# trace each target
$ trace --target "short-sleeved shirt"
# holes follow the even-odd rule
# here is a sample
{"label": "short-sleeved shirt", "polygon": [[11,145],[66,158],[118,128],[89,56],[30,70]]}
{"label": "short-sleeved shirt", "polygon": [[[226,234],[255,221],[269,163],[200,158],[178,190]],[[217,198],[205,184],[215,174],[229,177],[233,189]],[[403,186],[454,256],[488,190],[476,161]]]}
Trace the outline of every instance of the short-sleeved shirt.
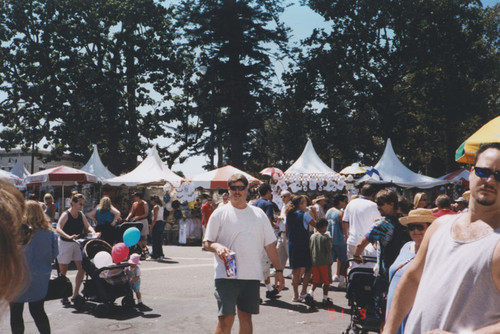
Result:
{"label": "short-sleeved shirt", "polygon": [[371,228],[374,222],[382,218],[376,204],[372,201],[364,197],[360,197],[349,202],[344,212],[343,221],[349,222],[349,234],[347,242],[347,245],[351,245],[355,246]]}
{"label": "short-sleeved shirt", "polygon": [[252,204],[257,207],[258,207],[264,211],[269,219],[272,220],[274,219],[274,207],[272,203],[272,202],[262,198],[260,198]]}
{"label": "short-sleeved shirt", "polygon": [[310,245],[309,243],[310,248],[312,263],[313,266],[318,266],[329,265],[333,262],[331,252],[332,245],[330,239],[328,235],[317,232],[313,234],[310,238]]}
{"label": "short-sleeved shirt", "polygon": [[[205,234],[204,241],[208,241],[220,243],[235,252],[237,275],[236,279],[257,280],[264,280],[263,275],[262,260],[265,251],[264,247],[276,241],[276,237],[267,217],[261,209],[248,204],[244,209],[236,209],[230,202],[228,204],[214,211],[209,220]],[[214,255],[215,271],[215,279],[227,278],[224,263],[217,255]]]}
{"label": "short-sleeved shirt", "polygon": [[393,236],[394,230],[394,226],[388,218],[378,221],[374,224],[370,230],[365,236],[370,243],[377,243],[377,263],[379,267],[381,273],[386,273],[387,269],[385,265],[384,252],[386,246],[391,240]]}

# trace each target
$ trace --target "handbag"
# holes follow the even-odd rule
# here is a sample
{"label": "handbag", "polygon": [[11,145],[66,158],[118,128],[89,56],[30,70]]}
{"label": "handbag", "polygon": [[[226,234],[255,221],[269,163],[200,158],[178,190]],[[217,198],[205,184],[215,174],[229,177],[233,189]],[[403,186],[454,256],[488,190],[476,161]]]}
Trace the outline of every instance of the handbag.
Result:
{"label": "handbag", "polygon": [[65,276],[59,273],[59,275],[54,278],[50,279],[49,282],[47,293],[45,300],[50,300],[66,298],[70,297],[73,293],[73,287],[71,281]]}
{"label": "handbag", "polygon": [[73,287],[71,281],[64,275],[60,272],[57,261],[56,259],[57,276],[50,279],[46,296],[44,300],[50,300],[66,298],[70,297],[73,293]]}

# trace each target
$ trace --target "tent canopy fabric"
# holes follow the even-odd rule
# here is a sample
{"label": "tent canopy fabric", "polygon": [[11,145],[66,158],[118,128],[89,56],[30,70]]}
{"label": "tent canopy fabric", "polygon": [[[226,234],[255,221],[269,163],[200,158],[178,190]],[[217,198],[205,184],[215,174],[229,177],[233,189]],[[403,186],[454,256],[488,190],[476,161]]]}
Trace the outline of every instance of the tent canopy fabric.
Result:
{"label": "tent canopy fabric", "polygon": [[354,174],[363,174],[367,172],[367,168],[360,166],[360,164],[358,163],[354,163],[351,165],[346,167],[339,172],[339,174],[345,175]]}
{"label": "tent canopy fabric", "polygon": [[445,180],[452,182],[461,183],[465,186],[468,187],[469,185],[469,181],[470,169],[466,168],[460,168],[460,169],[442,176],[438,179]]}
{"label": "tent canopy fabric", "polygon": [[25,167],[22,158],[19,156],[17,159],[17,160],[11,171],[11,173],[21,178],[22,179],[24,179],[31,174],[29,172]]}
{"label": "tent canopy fabric", "polygon": [[446,184],[451,182],[445,180],[441,180],[419,174],[412,171],[402,164],[396,155],[392,146],[392,142],[388,138],[384,152],[382,156],[374,168],[379,174],[372,173],[372,176],[366,175],[357,181],[360,183],[364,182],[381,184],[388,183],[392,183],[405,188],[415,187],[422,189],[427,189]]}
{"label": "tent canopy fabric", "polygon": [[481,144],[492,142],[500,142],[500,115],[484,125],[464,142],[460,146],[456,151],[455,158],[457,162],[467,163],[471,164],[474,163],[475,155]]}
{"label": "tent canopy fabric", "polygon": [[24,186],[24,184],[23,179],[22,179],[16,175],[10,172],[0,169],[0,179],[2,179],[14,185],[18,188],[23,188]]}
{"label": "tent canopy fabric", "polygon": [[36,184],[57,185],[72,185],[76,183],[80,184],[97,183],[97,178],[95,175],[73,168],[66,166],[59,166],[53,168],[47,169],[33,174],[27,177],[25,180],[27,184]]}
{"label": "tent canopy fabric", "polygon": [[230,177],[234,174],[239,173],[244,175],[248,179],[250,187],[261,182],[261,181],[247,173],[244,172],[230,165],[226,165],[228,166],[221,167],[205,173],[199,174],[195,176],[188,180],[196,188],[201,187],[205,189],[228,189],[227,182]]}
{"label": "tent canopy fabric", "polygon": [[93,174],[96,176],[99,182],[102,182],[107,179],[117,177],[107,169],[102,162],[99,156],[98,152],[97,145],[93,144],[93,154],[85,165],[80,170]]}
{"label": "tent canopy fabric", "polygon": [[298,175],[305,174],[336,174],[334,170],[327,166],[319,157],[316,152],[310,139],[308,139],[307,143],[302,153],[298,159],[285,171],[285,175],[290,175],[294,174]]}
{"label": "tent canopy fabric", "polygon": [[153,147],[150,153],[142,163],[138,165],[135,169],[128,173],[120,176],[104,180],[102,184],[108,184],[112,186],[118,186],[122,185],[131,186],[136,186],[141,184],[158,183],[163,183],[168,182],[175,186],[181,185],[182,178],[170,170],[166,164],[161,159],[155,147]]}

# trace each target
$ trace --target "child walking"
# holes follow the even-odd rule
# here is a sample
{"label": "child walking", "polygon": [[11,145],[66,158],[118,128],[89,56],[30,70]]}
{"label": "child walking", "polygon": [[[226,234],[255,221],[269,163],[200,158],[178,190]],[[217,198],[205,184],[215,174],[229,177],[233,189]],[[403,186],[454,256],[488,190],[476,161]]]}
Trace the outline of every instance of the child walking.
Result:
{"label": "child walking", "polygon": [[314,291],[316,287],[323,287],[323,299],[322,304],[325,308],[334,305],[328,297],[328,293],[330,285],[330,272],[329,268],[332,263],[332,258],[331,253],[332,243],[330,237],[326,233],[328,225],[328,221],[324,218],[320,218],[317,222],[316,227],[317,232],[310,237],[310,249],[312,261],[312,270],[313,282],[312,289],[308,292],[313,298]]}
{"label": "child walking", "polygon": [[131,265],[125,269],[126,274],[131,288],[136,294],[138,305],[137,303],[138,308],[143,306],[142,300],[142,296],[140,290],[140,282],[141,284],[140,276],[141,274],[139,266],[137,266],[141,264],[140,259],[140,255],[135,253],[130,256],[128,263]]}

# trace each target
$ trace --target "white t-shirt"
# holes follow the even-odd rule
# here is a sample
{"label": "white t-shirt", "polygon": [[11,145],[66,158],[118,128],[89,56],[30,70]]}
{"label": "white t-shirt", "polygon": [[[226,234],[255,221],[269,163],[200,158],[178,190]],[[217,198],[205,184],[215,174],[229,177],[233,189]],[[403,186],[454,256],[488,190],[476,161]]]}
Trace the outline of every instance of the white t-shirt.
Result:
{"label": "white t-shirt", "polygon": [[348,245],[355,245],[365,236],[376,221],[382,218],[376,204],[372,201],[361,197],[355,199],[348,203],[344,213],[343,220],[349,223],[349,234],[347,242]]}
{"label": "white t-shirt", "polygon": [[[237,275],[236,279],[259,280],[264,280],[263,274],[262,261],[265,251],[264,247],[276,241],[275,234],[271,226],[268,218],[262,209],[248,204],[245,209],[240,209],[234,208],[232,204],[228,204],[214,211],[210,217],[205,234],[204,241],[208,241],[220,243],[235,252]],[[215,278],[227,278],[224,263],[215,253],[214,261],[215,267]]]}

